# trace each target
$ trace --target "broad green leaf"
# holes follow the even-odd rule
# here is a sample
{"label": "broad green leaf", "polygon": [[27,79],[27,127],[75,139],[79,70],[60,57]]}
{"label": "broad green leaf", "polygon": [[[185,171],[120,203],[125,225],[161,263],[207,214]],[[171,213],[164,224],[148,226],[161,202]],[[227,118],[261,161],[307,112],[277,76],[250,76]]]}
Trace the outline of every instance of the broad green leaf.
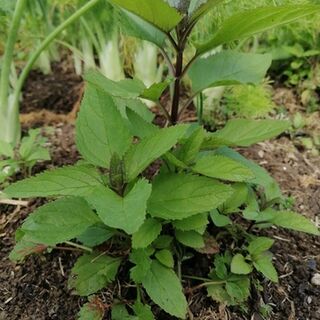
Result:
{"label": "broad green leaf", "polygon": [[127,0],[109,0],[112,4],[116,4],[121,8],[126,10],[138,16],[144,20],[148,22],[164,32],[168,32],[172,30],[181,21],[183,16],[176,10],[168,5],[167,3],[162,0],[141,0],[137,1]]}
{"label": "broad green leaf", "polygon": [[279,186],[276,182],[269,174],[266,170],[254,162],[247,159],[241,155],[237,152],[231,149],[226,147],[218,148],[215,153],[218,154],[223,155],[240,162],[247,166],[254,174],[255,178],[250,181],[252,183],[263,187],[268,201],[277,198],[281,198],[282,196]]}
{"label": "broad green leaf", "polygon": [[98,297],[94,296],[89,298],[89,302],[82,306],[82,307],[79,313],[79,320],[102,320],[105,313],[104,304]]}
{"label": "broad green leaf", "polygon": [[162,226],[160,222],[155,219],[151,218],[146,220],[145,221],[141,226],[137,232],[133,234],[132,239],[132,247],[136,249],[139,248],[145,248],[149,246],[159,235],[162,229]]}
{"label": "broad green leaf", "polygon": [[248,274],[252,272],[252,266],[246,262],[244,256],[240,254],[236,254],[233,258],[231,264],[231,272],[235,274],[244,274],[244,275]]}
{"label": "broad green leaf", "polygon": [[114,280],[121,262],[120,258],[114,258],[97,253],[83,255],[79,258],[72,269],[72,273],[73,277],[70,277],[69,284],[70,288],[75,288],[77,292],[80,296],[87,296],[92,294],[103,288],[109,284]]}
{"label": "broad green leaf", "polygon": [[18,241],[11,252],[9,256],[10,260],[17,262],[22,262],[25,258],[27,256],[33,254],[39,254],[44,252],[47,248],[47,246],[43,244],[36,243],[30,240],[27,236],[23,236],[22,238],[18,240]]}
{"label": "broad green leaf", "polygon": [[[220,255],[216,255],[214,261],[214,269],[215,273],[219,279],[224,280],[228,277],[228,272],[225,261],[224,257]],[[231,264],[231,261],[230,262]]]}
{"label": "broad green leaf", "polygon": [[[153,320],[155,319],[150,306],[142,304],[142,303],[137,301],[133,306],[133,309],[135,313],[139,320]],[[122,318],[121,320],[123,320]]]}
{"label": "broad green leaf", "polygon": [[114,229],[109,228],[103,224],[99,223],[91,226],[86,229],[81,235],[77,237],[78,240],[86,246],[93,247],[101,244],[107,241],[112,238],[115,234],[116,233]]}
{"label": "broad green leaf", "polygon": [[227,216],[220,214],[217,209],[210,211],[210,216],[214,224],[218,227],[224,227],[228,225],[232,224],[232,223],[231,219]]}
{"label": "broad green leaf", "polygon": [[154,248],[161,249],[169,248],[173,240],[173,237],[166,235],[160,235],[152,244]]}
{"label": "broad green leaf", "polygon": [[210,146],[210,140],[212,137],[214,141],[215,138],[221,139],[225,142],[224,145],[227,146],[240,146],[245,147],[277,136],[286,130],[290,127],[290,122],[281,120],[256,120],[238,119],[234,119],[227,122],[226,126],[222,129],[207,136],[208,140],[203,144],[203,148],[206,148]]}
{"label": "broad green leaf", "polygon": [[76,141],[78,149],[84,158],[95,165],[108,168],[111,157],[114,152],[121,156],[126,152],[130,145],[132,140],[130,131],[117,108],[111,96],[95,88],[91,85],[88,84],[78,117],[76,128]]}
{"label": "broad green leaf", "polygon": [[200,213],[187,218],[181,220],[173,221],[172,224],[174,227],[175,228],[184,231],[196,230],[197,229],[207,225],[208,223],[208,214],[206,213]]}
{"label": "broad green leaf", "polygon": [[151,24],[145,21],[139,17],[126,10],[121,10],[120,15],[121,30],[123,30],[127,35],[132,36],[139,39],[148,41],[153,43],[161,48],[163,47],[166,39],[166,34]]}
{"label": "broad green leaf", "polygon": [[170,250],[166,249],[164,249],[157,252],[156,252],[155,256],[159,262],[163,264],[165,266],[169,268],[173,268],[174,266],[174,261],[173,256]]}
{"label": "broad green leaf", "polygon": [[4,156],[10,158],[14,158],[14,150],[10,144],[4,141],[1,141],[0,139],[0,156]]}
{"label": "broad green leaf", "polygon": [[72,197],[74,198],[64,198],[49,203],[37,209],[26,219],[21,228],[22,231],[31,239],[35,242],[48,245],[55,245],[74,238],[80,235],[89,227],[99,222],[99,219],[89,206],[86,201],[81,198]]}
{"label": "broad green leaf", "polygon": [[143,280],[145,276],[149,271],[151,267],[152,261],[150,257],[154,252],[154,249],[147,248],[145,249],[133,249],[132,253],[130,255],[130,261],[137,265],[131,269],[130,272],[130,276],[133,281],[138,284],[138,283],[142,283]]}
{"label": "broad green leaf", "polygon": [[251,241],[250,242],[248,247],[248,251],[252,256],[260,254],[270,249],[272,246],[274,242],[274,240],[266,237],[258,237]]}
{"label": "broad green leaf", "polygon": [[275,268],[272,263],[272,255],[267,253],[262,253],[254,258],[253,264],[257,271],[261,272],[264,276],[274,282],[278,282],[278,277],[277,272]]}
{"label": "broad green leaf", "polygon": [[166,81],[152,84],[152,85],[144,90],[140,96],[142,98],[153,101],[158,101],[161,96],[166,89],[173,81],[173,79],[167,79]]}
{"label": "broad green leaf", "polygon": [[316,5],[288,5],[286,6],[277,6],[257,8],[237,13],[224,21],[217,32],[213,36],[211,39],[204,43],[197,46],[197,50],[198,54],[202,54],[222,44],[228,43],[237,40],[247,38],[253,35],[281,25],[286,24],[320,11],[320,6]]}
{"label": "broad green leaf", "polygon": [[275,225],[281,227],[289,229],[308,233],[316,235],[320,235],[319,229],[308,219],[302,215],[295,212],[287,211],[278,211],[271,209],[267,209],[259,214],[258,218],[255,220],[258,222],[267,222]]}
{"label": "broad green leaf", "polygon": [[205,247],[204,239],[202,235],[195,231],[186,231],[176,230],[175,233],[175,235],[178,241],[184,245],[189,247],[196,248],[201,248]]}
{"label": "broad green leaf", "polygon": [[102,178],[95,167],[88,165],[77,165],[73,166],[68,166],[52,170],[46,171],[33,177],[22,180],[8,186],[4,191],[7,196],[19,198],[40,197],[56,196],[60,195],[69,196],[82,196],[90,193],[95,187],[104,185],[103,184]]}
{"label": "broad green leaf", "polygon": [[272,62],[272,57],[268,54],[263,54],[243,53],[231,51],[223,51],[223,52],[204,58],[198,58],[191,67],[188,74],[192,82],[192,90],[195,94],[200,92],[207,88],[221,86],[243,84],[257,84],[261,82]]}
{"label": "broad green leaf", "polygon": [[224,284],[213,284],[215,285],[210,285],[206,286],[207,288],[208,296],[212,298],[216,302],[225,304],[230,305],[232,304],[232,300],[226,290]]}
{"label": "broad green leaf", "polygon": [[186,133],[187,126],[183,125],[179,125],[173,127],[162,129],[158,131],[153,135],[145,138],[141,140],[138,144],[132,145],[128,151],[125,156],[125,165],[127,172],[127,178],[129,182],[133,180],[154,161],[160,157],[168,151],[177,144],[178,140]]}
{"label": "broad green leaf", "polygon": [[218,207],[222,203],[232,194],[232,189],[228,186],[209,178],[188,174],[162,174],[157,177],[153,184],[153,190],[148,202],[148,212],[153,216],[173,220],[180,220],[194,215],[199,213],[206,212]]}
{"label": "broad green leaf", "polygon": [[151,299],[165,311],[171,315],[175,316],[179,318],[185,318],[187,310],[187,302],[182,290],[182,286],[177,276],[172,269],[165,267],[156,261],[152,261],[151,268],[144,278],[142,282],[143,286]]}
{"label": "broad green leaf", "polygon": [[190,15],[190,20],[193,22],[198,20],[199,19],[209,11],[222,2],[224,1],[222,0],[191,0],[188,12],[189,17]]}
{"label": "broad green leaf", "polygon": [[123,198],[107,187],[98,187],[86,198],[91,205],[97,210],[97,213],[101,219],[107,226],[124,230],[126,233],[131,234],[137,232],[144,222],[146,214],[147,201],[151,193],[151,186],[147,180],[139,180],[133,187],[128,194],[126,194]]}
{"label": "broad green leaf", "polygon": [[254,178],[254,174],[248,167],[244,165],[240,162],[236,161],[224,156],[208,154],[207,156],[204,156],[197,160],[193,167],[193,171],[209,177],[223,180],[232,181],[247,181]]}
{"label": "broad green leaf", "polygon": [[226,284],[226,290],[228,293],[235,301],[233,304],[238,304],[242,302],[247,300],[250,294],[250,281],[249,277],[245,276],[235,275],[234,274],[233,279],[229,278]]}

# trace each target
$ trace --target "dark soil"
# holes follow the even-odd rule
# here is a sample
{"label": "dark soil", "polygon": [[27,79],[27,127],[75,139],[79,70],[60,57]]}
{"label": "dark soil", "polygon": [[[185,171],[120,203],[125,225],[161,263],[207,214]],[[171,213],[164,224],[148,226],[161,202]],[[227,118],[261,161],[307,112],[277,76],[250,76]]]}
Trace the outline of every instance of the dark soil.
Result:
{"label": "dark soil", "polygon": [[[68,276],[77,256],[77,252],[57,250],[43,255],[29,257],[23,264],[17,265],[9,261],[8,255],[14,244],[14,233],[28,214],[43,202],[34,199],[27,207],[19,207],[0,205],[0,320],[25,320],[29,319],[44,320],[50,319],[71,320],[75,318],[83,299],[73,295],[67,286]],[[264,283],[264,291],[259,295],[254,295],[247,315],[239,310],[219,306],[205,296],[205,290],[190,290],[190,286],[195,286],[199,283],[185,283],[190,309],[195,319],[204,320],[214,319],[247,320],[251,319],[258,320],[263,319],[257,312],[257,306],[261,299],[273,307],[272,320],[320,320],[320,287],[311,284],[311,279],[314,274],[320,272],[320,242],[319,238],[299,233],[273,229],[267,233],[276,240],[273,250],[275,264],[280,276],[279,284]],[[241,151],[247,157],[254,160],[266,168],[280,184],[285,195],[295,197],[294,208],[319,224],[320,200],[320,159],[306,150],[299,148],[287,136],[274,141],[262,143]],[[54,75],[47,77],[34,72],[25,89],[25,112],[45,107],[53,111],[69,113],[78,98],[80,80],[73,74],[64,71],[63,67],[58,66]],[[75,163],[79,158],[74,143],[74,125],[56,125],[54,134],[50,138],[50,146],[52,161],[37,166],[34,171],[38,172],[48,168]],[[123,282],[120,287],[117,283],[114,288],[104,290],[99,296],[104,305],[109,306],[113,299],[123,295],[129,290]],[[157,320],[167,320],[171,319],[167,314],[158,313]],[[156,121],[162,124],[163,118],[158,116]],[[193,118],[189,109],[187,118]],[[46,98],[42,98],[42,89],[45,93]],[[199,259],[196,268],[201,268]],[[109,319],[108,311],[104,319]],[[68,106],[65,110],[62,106]]]}

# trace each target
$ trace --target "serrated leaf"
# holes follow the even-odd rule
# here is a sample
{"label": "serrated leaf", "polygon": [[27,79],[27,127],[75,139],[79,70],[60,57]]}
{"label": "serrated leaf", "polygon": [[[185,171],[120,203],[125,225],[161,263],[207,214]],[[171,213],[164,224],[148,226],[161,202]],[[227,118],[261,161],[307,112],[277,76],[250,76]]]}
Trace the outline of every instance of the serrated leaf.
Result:
{"label": "serrated leaf", "polygon": [[46,171],[33,177],[22,180],[12,184],[4,190],[7,196],[20,198],[39,197],[43,197],[63,195],[68,196],[82,196],[91,192],[95,187],[103,185],[103,180],[95,167],[88,165],[76,165],[74,166],[68,166],[52,170]]}
{"label": "serrated leaf", "polygon": [[246,181],[254,178],[253,172],[246,166],[241,163],[224,156],[208,154],[207,156],[204,156],[197,160],[193,167],[193,171],[209,177],[223,180],[232,181]]}
{"label": "serrated leaf", "polygon": [[72,276],[69,281],[69,286],[76,289],[77,293],[81,296],[87,296],[94,293],[103,288],[109,284],[114,280],[121,262],[121,259],[117,258],[113,258],[99,253],[92,253],[94,254],[85,255],[81,256],[77,261],[72,270]]}
{"label": "serrated leaf", "polygon": [[170,250],[166,249],[164,249],[157,252],[156,252],[155,256],[159,262],[163,264],[165,266],[169,268],[173,268],[174,266],[174,259],[172,254]]}
{"label": "serrated leaf", "polygon": [[257,255],[262,253],[270,249],[272,246],[274,242],[274,240],[266,237],[258,237],[248,243],[250,244],[248,246],[248,251],[250,254],[251,255]]}
{"label": "serrated leaf", "polygon": [[164,32],[169,32],[181,21],[183,16],[176,10],[168,5],[167,3],[162,0],[140,0],[137,2],[130,0],[110,0],[111,3],[115,4],[124,9],[140,17]]}
{"label": "serrated leaf", "polygon": [[224,285],[222,284],[213,284],[215,285],[210,285],[206,286],[207,288],[208,296],[210,296],[214,301],[225,304],[229,305],[232,304],[232,300],[226,290]]}
{"label": "serrated leaf", "polygon": [[173,221],[172,224],[174,227],[175,228],[184,231],[196,230],[197,229],[207,225],[208,223],[208,214],[206,213],[202,213],[200,214],[194,215],[192,216],[181,220]]}
{"label": "serrated leaf", "polygon": [[242,39],[278,26],[292,22],[300,18],[319,12],[320,6],[314,5],[289,5],[285,6],[272,6],[253,9],[237,13],[224,21],[218,30],[209,41],[197,46],[197,53],[202,54],[222,44],[228,43],[233,41]]}
{"label": "serrated leaf", "polygon": [[229,278],[229,279],[226,284],[226,290],[231,297],[235,300],[235,304],[238,304],[242,302],[247,300],[250,294],[250,279],[246,276],[233,276],[233,279]]}
{"label": "serrated leaf", "polygon": [[168,151],[177,144],[178,140],[186,133],[187,126],[183,125],[179,125],[173,127],[162,129],[157,132],[153,135],[145,138],[141,140],[138,144],[132,145],[128,151],[125,156],[125,165],[127,172],[127,177],[128,181],[132,181],[151,163],[160,157]]}
{"label": "serrated leaf", "polygon": [[267,209],[259,214],[256,220],[258,222],[267,222],[275,225],[281,227],[293,230],[300,231],[316,235],[320,235],[319,229],[308,219],[300,214],[290,211],[276,211],[272,209]]}
{"label": "serrated leaf", "polygon": [[132,138],[130,131],[117,108],[111,96],[102,91],[97,89],[91,85],[88,84],[78,117],[76,125],[76,142],[78,150],[87,161],[95,165],[108,168],[112,154],[116,153],[121,157],[127,150],[132,142]]}
{"label": "serrated leaf", "polygon": [[240,254],[236,254],[233,258],[231,264],[231,272],[235,274],[244,274],[244,275],[248,274],[252,272],[252,266],[246,262],[244,256]]}
{"label": "serrated leaf", "polygon": [[278,282],[278,277],[277,272],[275,268],[272,263],[272,255],[267,253],[262,253],[254,258],[253,264],[257,271],[261,272],[264,276],[274,282]]}
{"label": "serrated leaf", "polygon": [[79,320],[102,320],[105,312],[104,304],[103,303],[99,298],[94,296],[94,297],[89,298],[90,301],[84,305],[82,307],[79,313]]}
{"label": "serrated leaf", "polygon": [[230,51],[223,51],[223,52],[204,58],[198,58],[191,67],[188,74],[192,82],[192,90],[194,94],[198,93],[207,88],[221,86],[244,84],[257,84],[261,82],[265,76],[266,73],[272,62],[272,56],[268,54],[264,54],[242,53]]}
{"label": "serrated leaf", "polygon": [[25,234],[29,238],[35,242],[48,245],[54,245],[75,238],[84,232],[89,227],[99,222],[99,219],[89,206],[86,201],[81,198],[72,197],[74,198],[65,198],[54,201],[43,206],[34,211],[25,221],[22,226],[21,229]]}
{"label": "serrated leaf", "polygon": [[146,213],[147,201],[151,193],[151,186],[148,181],[143,179],[138,181],[129,192],[123,198],[107,187],[98,187],[86,198],[91,205],[97,210],[97,214],[106,225],[113,228],[117,228],[123,230],[128,234],[132,234],[138,231],[145,219]]}
{"label": "serrated leaf", "polygon": [[199,232],[193,231],[186,231],[176,230],[175,233],[175,235],[178,241],[184,245],[189,247],[196,248],[203,248],[205,245],[203,236],[198,233]]}
{"label": "serrated leaf", "polygon": [[182,290],[182,286],[176,274],[170,269],[165,267],[156,261],[152,261],[151,268],[144,278],[142,282],[143,286],[146,290],[151,299],[165,311],[171,315],[175,316],[179,318],[185,318],[187,310],[187,302]]}
{"label": "serrated leaf", "polygon": [[130,255],[130,261],[137,265],[131,269],[130,272],[130,276],[132,280],[136,283],[141,283],[146,274],[150,271],[152,261],[150,257],[153,253],[155,249],[146,248],[148,249],[134,249]]}
{"label": "serrated leaf", "polygon": [[[229,120],[224,128],[208,136],[208,139],[212,138],[216,138],[223,139],[224,145],[229,146],[240,146],[245,147],[277,136],[289,128],[290,124],[288,121],[278,120],[259,120],[237,119],[232,119],[234,120]],[[208,146],[206,143],[202,146],[204,147]],[[207,140],[208,145],[209,144],[210,140]]]}
{"label": "serrated leaf", "polygon": [[93,225],[89,227],[80,235],[77,238],[80,242],[86,246],[93,247],[101,244],[107,241],[112,238],[115,234],[116,233],[114,229],[109,228],[100,222],[99,224]]}
{"label": "serrated leaf", "polygon": [[[150,306],[142,304],[142,303],[137,301],[133,306],[133,309],[135,313],[139,320],[153,320],[155,319]],[[121,320],[123,320],[122,318]]]}
{"label": "serrated leaf", "polygon": [[155,219],[151,218],[145,221],[141,226],[137,232],[133,234],[132,239],[132,247],[135,249],[148,247],[159,235],[162,229],[162,226],[160,222]]}
{"label": "serrated leaf", "polygon": [[232,189],[228,186],[211,179],[194,175],[186,174],[165,174],[159,175],[153,183],[153,190],[148,202],[148,210],[152,216],[173,220],[180,220],[202,212],[206,212],[218,207],[222,203],[232,194]]}
{"label": "serrated leaf", "polygon": [[232,222],[230,218],[226,216],[219,213],[218,210],[215,209],[210,212],[210,216],[214,224],[218,227],[224,227],[228,225],[232,224]]}
{"label": "serrated leaf", "polygon": [[169,248],[173,240],[173,237],[166,235],[161,235],[152,243],[153,247],[159,249]]}

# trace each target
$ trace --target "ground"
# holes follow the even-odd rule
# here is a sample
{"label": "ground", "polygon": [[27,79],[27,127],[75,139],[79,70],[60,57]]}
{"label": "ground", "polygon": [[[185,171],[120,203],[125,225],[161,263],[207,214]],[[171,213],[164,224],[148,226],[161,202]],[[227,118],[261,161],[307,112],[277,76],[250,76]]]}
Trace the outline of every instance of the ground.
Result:
{"label": "ground", "polygon": [[[17,265],[9,261],[8,255],[14,244],[14,233],[24,219],[33,209],[42,204],[42,200],[31,200],[27,206],[0,205],[0,320],[28,320],[32,319],[43,320],[51,319],[67,320],[75,319],[76,314],[84,300],[74,294],[68,289],[67,280],[72,266],[78,254],[76,251],[56,250],[45,255],[28,257],[24,264]],[[320,320],[320,286],[311,284],[311,277],[320,271],[320,238],[296,232],[289,232],[274,228],[267,234],[277,240],[273,248],[275,266],[280,274],[280,283],[275,285],[265,281],[262,294],[253,294],[247,316],[239,310],[219,306],[206,298],[203,290],[190,290],[188,282],[185,284],[190,310],[189,318],[202,320],[217,319],[221,320],[226,319],[238,320],[251,319],[257,320],[262,318],[255,310],[261,299],[274,308],[270,319],[279,320]],[[36,125],[54,125],[55,129],[49,138],[52,161],[37,166],[33,171],[38,172],[48,168],[75,163],[79,158],[74,143],[74,120],[83,89],[82,80],[74,74],[67,64],[60,64],[55,66],[53,75],[44,76],[37,72],[32,73],[24,89],[24,100],[22,108],[24,128]],[[240,150],[242,154],[255,161],[267,169],[280,185],[285,195],[294,199],[293,205],[296,210],[319,224],[320,200],[320,158],[304,148],[291,136],[284,135],[277,139],[256,145],[247,149]],[[302,108],[290,89],[277,88],[275,92],[275,100],[283,105],[292,113]],[[112,302],[112,296],[117,297],[130,289],[123,283],[120,289],[117,283],[113,288],[102,291],[99,297],[106,306]],[[171,319],[167,315],[158,313],[158,319],[165,320]],[[109,319],[108,312],[104,319]],[[316,112],[317,121],[320,118]]]}

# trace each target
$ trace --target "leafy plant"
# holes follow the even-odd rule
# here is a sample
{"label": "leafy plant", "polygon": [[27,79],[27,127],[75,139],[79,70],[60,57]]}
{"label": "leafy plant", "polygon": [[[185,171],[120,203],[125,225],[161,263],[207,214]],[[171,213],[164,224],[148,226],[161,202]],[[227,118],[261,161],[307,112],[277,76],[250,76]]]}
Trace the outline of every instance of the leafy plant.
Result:
{"label": "leafy plant", "polygon": [[[186,318],[188,304],[183,292],[182,279],[187,278],[199,281],[197,277],[183,274],[183,262],[192,255],[217,253],[215,234],[225,231],[236,245],[220,255],[216,255],[212,271],[201,285],[207,287],[209,297],[231,305],[243,303],[250,295],[250,283],[255,277],[254,269],[273,281],[278,279],[268,251],[274,240],[255,236],[252,231],[272,225],[319,235],[319,231],[308,219],[294,212],[277,210],[281,197],[279,187],[265,170],[230,148],[236,146],[246,146],[277,136],[290,127],[288,121],[254,120],[238,119],[229,121],[223,129],[212,133],[198,125],[176,124],[183,109],[181,86],[182,77],[189,75],[192,82],[192,98],[209,87],[247,83],[259,83],[272,62],[269,55],[247,54],[226,50],[207,58],[201,55],[226,42],[237,40],[317,11],[318,6],[301,6],[257,9],[237,14],[222,23],[219,30],[202,44],[197,44],[197,50],[192,60],[185,64],[184,53],[191,30],[200,18],[221,1],[169,1],[177,10],[161,0],[141,0],[137,3],[130,0],[112,0],[111,3],[120,8],[124,25],[131,34],[153,43],[161,48],[174,78],[147,87],[138,79],[126,79],[116,83],[95,72],[86,74],[87,86],[76,126],[76,144],[84,160],[75,165],[49,171],[11,185],[3,191],[9,197],[43,197],[58,198],[39,208],[28,217],[16,234],[17,243],[10,258],[20,262],[29,254],[42,252],[63,243],[84,251],[75,264],[69,284],[80,296],[89,296],[89,301],[80,312],[80,319],[102,319],[105,307],[94,294],[114,282],[117,276],[130,282],[136,288],[135,303],[127,305],[115,301],[112,311],[112,319],[154,319],[151,300],[171,316]],[[172,106],[170,112],[162,105],[163,112],[172,126],[159,128],[152,124],[153,116],[139,98],[143,98],[159,103],[160,95],[172,83]],[[176,52],[176,63],[172,62],[164,48],[168,41]],[[149,166],[155,166],[156,175],[147,174]]]}

